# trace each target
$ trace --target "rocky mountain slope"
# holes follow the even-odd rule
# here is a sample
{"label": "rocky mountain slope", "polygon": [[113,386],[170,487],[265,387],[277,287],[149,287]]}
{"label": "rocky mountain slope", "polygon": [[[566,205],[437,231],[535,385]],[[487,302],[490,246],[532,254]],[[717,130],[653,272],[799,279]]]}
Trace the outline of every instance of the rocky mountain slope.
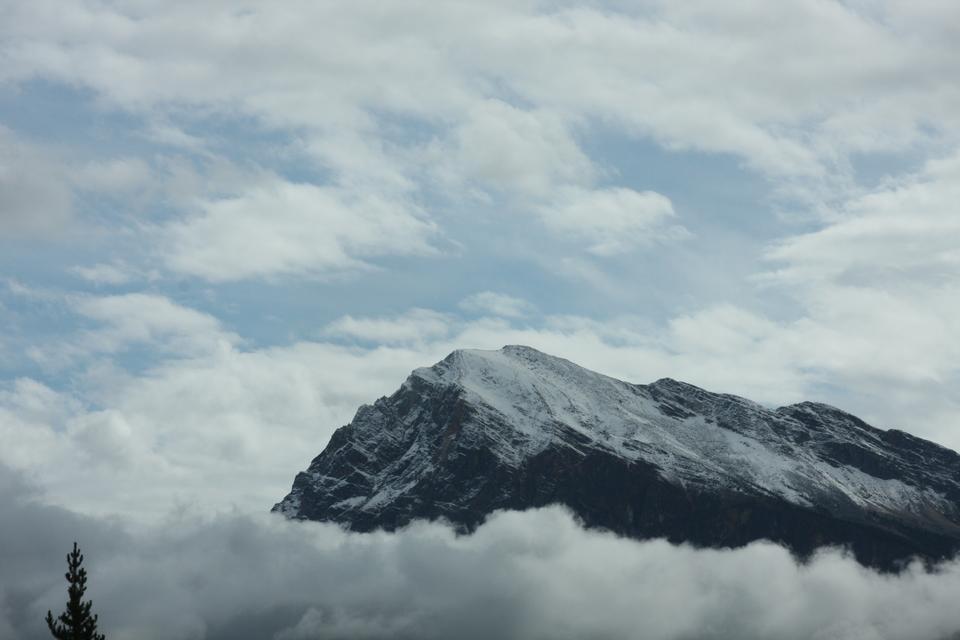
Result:
{"label": "rocky mountain slope", "polygon": [[913,555],[937,560],[960,549],[960,455],[900,431],[875,429],[853,416],[827,405],[806,402],[772,410],[740,397],[713,393],[669,378],[641,386],[610,378],[527,347],[509,346],[498,351],[458,350],[433,367],[416,369],[394,395],[361,407],[350,424],[337,430],[322,453],[295,479],[292,490],[274,509],[290,518],[335,521],[357,531],[398,528],[417,518],[443,518],[469,531],[494,510],[527,508],[562,502],[587,524],[637,538],[659,537],[706,546],[739,546],[761,538],[784,543],[802,557],[827,543],[849,546],[861,563],[889,569]]}

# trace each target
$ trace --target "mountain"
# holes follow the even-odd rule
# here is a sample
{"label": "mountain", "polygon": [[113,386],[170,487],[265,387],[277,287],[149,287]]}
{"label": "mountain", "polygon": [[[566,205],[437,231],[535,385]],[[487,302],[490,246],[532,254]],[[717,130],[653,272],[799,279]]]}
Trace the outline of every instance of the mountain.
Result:
{"label": "mountain", "polygon": [[762,538],[782,543],[803,558],[822,545],[847,545],[862,564],[892,570],[914,554],[933,561],[960,550],[960,454],[900,431],[876,429],[854,416],[827,405],[808,402],[772,409],[733,395],[719,394],[667,378],[645,385],[629,384],[524,346],[508,346],[498,351],[458,350],[432,367],[416,369],[393,395],[361,407],[351,423],[337,430],[324,450],[295,480],[291,492],[272,509],[290,518],[339,522],[353,530],[394,529],[419,518],[443,518],[469,532],[496,509],[523,509],[557,503],[566,505],[587,525],[640,539],[658,537],[710,547],[737,547]]}

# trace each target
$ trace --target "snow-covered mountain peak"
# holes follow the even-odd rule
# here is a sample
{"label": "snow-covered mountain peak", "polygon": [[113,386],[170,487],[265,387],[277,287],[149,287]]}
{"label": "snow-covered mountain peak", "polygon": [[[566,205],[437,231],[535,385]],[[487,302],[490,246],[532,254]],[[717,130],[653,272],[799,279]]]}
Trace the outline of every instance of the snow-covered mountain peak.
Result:
{"label": "snow-covered mountain peak", "polygon": [[[780,504],[871,527],[880,522],[918,528],[960,540],[960,455],[901,432],[879,430],[832,406],[807,401],[773,410],[742,397],[716,393],[666,377],[646,386],[624,382],[528,347],[512,345],[496,350],[459,349],[431,367],[416,369],[394,395],[361,408],[351,424],[339,430],[277,509],[289,516],[338,520],[360,528],[401,523],[413,517],[446,517],[459,522],[473,523],[494,508],[536,506],[551,496],[567,504],[585,499],[578,509],[590,512],[592,502],[607,504],[610,498],[583,493],[602,478],[620,477],[627,485],[608,485],[608,491],[632,493],[629,482],[654,483],[691,496],[723,496],[722,503]],[[608,517],[627,532],[636,526],[609,514],[596,522],[604,527]],[[566,485],[577,477],[584,487]],[[659,530],[651,524],[642,531]]]}
{"label": "snow-covered mountain peak", "polygon": [[459,349],[433,367],[416,370],[412,376],[436,385],[449,385],[459,390],[464,401],[476,416],[487,414],[490,419],[507,421],[513,431],[530,437],[526,442],[513,442],[503,452],[507,457],[516,458],[516,454],[527,455],[526,447],[546,446],[559,425],[592,437],[599,428],[623,432],[638,413],[655,412],[653,399],[640,387],[588,370],[565,359],[549,355],[527,346],[510,345],[498,350]]}
{"label": "snow-covered mountain peak", "polygon": [[447,382],[465,384],[478,384],[488,386],[495,386],[499,384],[508,384],[520,377],[524,377],[523,370],[542,378],[555,377],[560,378],[606,376],[587,370],[565,359],[547,354],[528,346],[518,345],[507,345],[498,350],[462,349],[454,351],[440,362],[430,367],[418,369],[413,374],[423,377],[440,379]]}

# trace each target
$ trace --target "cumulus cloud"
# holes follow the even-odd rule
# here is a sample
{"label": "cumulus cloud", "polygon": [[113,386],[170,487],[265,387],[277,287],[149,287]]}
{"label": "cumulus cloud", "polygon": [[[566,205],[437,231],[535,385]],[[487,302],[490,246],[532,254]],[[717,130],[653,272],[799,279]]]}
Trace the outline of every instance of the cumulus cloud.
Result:
{"label": "cumulus cloud", "polygon": [[[148,521],[178,505],[218,512],[235,507],[254,512],[268,508],[288,490],[292,474],[323,448],[334,429],[348,421],[360,405],[393,391],[413,368],[439,359],[447,345],[436,344],[437,337],[407,346],[405,334],[395,346],[347,347],[328,342],[302,342],[283,347],[249,350],[208,315],[141,294],[87,300],[80,311],[92,318],[100,317],[101,326],[49,345],[52,355],[73,362],[74,387],[55,389],[27,375],[0,384],[0,435],[11,443],[0,452],[0,460],[36,478],[58,504],[70,504],[99,513],[122,513]],[[153,357],[139,373],[124,368],[116,358],[131,347],[147,344]],[[383,327],[397,335],[397,324],[361,322],[354,331],[376,331],[381,340]]]}
{"label": "cumulus cloud", "polygon": [[676,215],[669,197],[650,191],[639,192],[625,187],[597,188],[595,184],[601,172],[579,147],[566,122],[558,114],[539,110],[523,110],[494,100],[487,101],[470,111],[452,136],[451,148],[440,146],[430,150],[430,156],[436,156],[437,174],[450,183],[447,188],[465,189],[475,185],[483,192],[488,191],[503,197],[519,211],[536,214],[547,228],[585,243],[589,252],[601,256],[623,253],[658,240],[682,237],[686,232],[680,225],[668,226],[665,220]]}
{"label": "cumulus cloud", "polygon": [[444,338],[449,333],[453,319],[447,315],[426,309],[412,309],[399,316],[379,318],[344,316],[325,326],[324,333],[331,336],[342,336],[385,345],[409,343],[420,343]]}
{"label": "cumulus cloud", "polygon": [[135,529],[41,504],[19,477],[0,466],[0,506],[7,517],[0,521],[0,628],[10,640],[44,638],[43,614],[63,604],[62,556],[75,538],[81,542],[90,576],[89,591],[103,631],[116,640],[220,638],[294,640],[329,638],[404,639],[457,638],[560,638],[741,639],[936,640],[960,629],[960,612],[952,604],[960,594],[960,566],[949,562],[931,574],[914,565],[897,576],[877,576],[838,551],[826,551],[805,565],[797,565],[785,549],[761,542],[739,550],[700,550],[659,541],[637,542],[581,528],[567,512],[557,507],[495,514],[471,536],[458,536],[443,524],[418,522],[396,533],[351,534],[329,524],[287,522],[276,516],[172,514],[160,527]]}
{"label": "cumulus cloud", "polygon": [[200,205],[200,213],[169,225],[165,230],[168,266],[174,271],[220,282],[259,276],[295,275],[315,276],[368,267],[363,258],[386,255],[423,254],[433,251],[427,241],[435,226],[421,218],[411,206],[370,193],[361,195],[334,188],[277,180],[228,198],[204,201]]}
{"label": "cumulus cloud", "polygon": [[522,299],[507,294],[490,291],[483,291],[471,295],[465,298],[459,303],[459,307],[466,311],[481,314],[489,314],[509,318],[520,318],[526,316],[533,311],[533,305]]}
{"label": "cumulus cloud", "polygon": [[112,352],[132,343],[149,343],[182,352],[194,354],[205,345],[215,344],[219,341],[234,342],[238,338],[221,329],[219,320],[212,316],[178,304],[163,296],[139,293],[112,296],[79,298],[75,304],[75,311],[82,316],[99,322],[105,325],[101,330],[85,334],[90,348],[99,351]]}
{"label": "cumulus cloud", "polygon": [[[497,100],[488,100],[479,103],[468,112],[451,136],[451,149],[434,150],[454,159],[452,178],[472,179],[489,188],[510,192],[527,197],[548,197],[558,185],[590,183],[598,171],[575,140],[565,120],[556,113],[533,110],[526,111]],[[451,164],[437,163],[444,175],[451,175]]]}
{"label": "cumulus cloud", "polygon": [[661,194],[649,191],[639,192],[626,188],[592,189],[571,188],[562,190],[552,202],[540,207],[539,213],[546,225],[560,232],[584,237],[590,242],[589,251],[598,255],[610,255],[624,252],[638,245],[645,245],[657,240],[680,239],[689,233],[681,226],[665,224],[675,213],[670,199]]}

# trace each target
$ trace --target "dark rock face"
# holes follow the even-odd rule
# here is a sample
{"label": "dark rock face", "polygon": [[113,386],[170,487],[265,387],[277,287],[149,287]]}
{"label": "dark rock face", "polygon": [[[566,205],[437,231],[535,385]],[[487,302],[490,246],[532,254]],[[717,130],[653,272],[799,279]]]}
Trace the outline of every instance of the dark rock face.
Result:
{"label": "dark rock face", "polygon": [[847,545],[862,564],[890,570],[915,555],[932,561],[953,555],[960,547],[960,455],[902,432],[877,430],[850,415],[824,404],[806,403],[770,410],[735,396],[715,394],[668,378],[643,387],[614,380],[525,347],[507,347],[497,352],[458,351],[430,369],[417,369],[394,395],[360,408],[351,424],[337,430],[324,451],[295,479],[291,493],[273,508],[291,518],[339,522],[356,531],[400,528],[415,519],[444,519],[469,532],[497,509],[524,509],[560,503],[571,509],[585,524],[639,539],[658,537],[710,547],[737,547],[762,538],[778,542],[804,557],[824,545]]}

